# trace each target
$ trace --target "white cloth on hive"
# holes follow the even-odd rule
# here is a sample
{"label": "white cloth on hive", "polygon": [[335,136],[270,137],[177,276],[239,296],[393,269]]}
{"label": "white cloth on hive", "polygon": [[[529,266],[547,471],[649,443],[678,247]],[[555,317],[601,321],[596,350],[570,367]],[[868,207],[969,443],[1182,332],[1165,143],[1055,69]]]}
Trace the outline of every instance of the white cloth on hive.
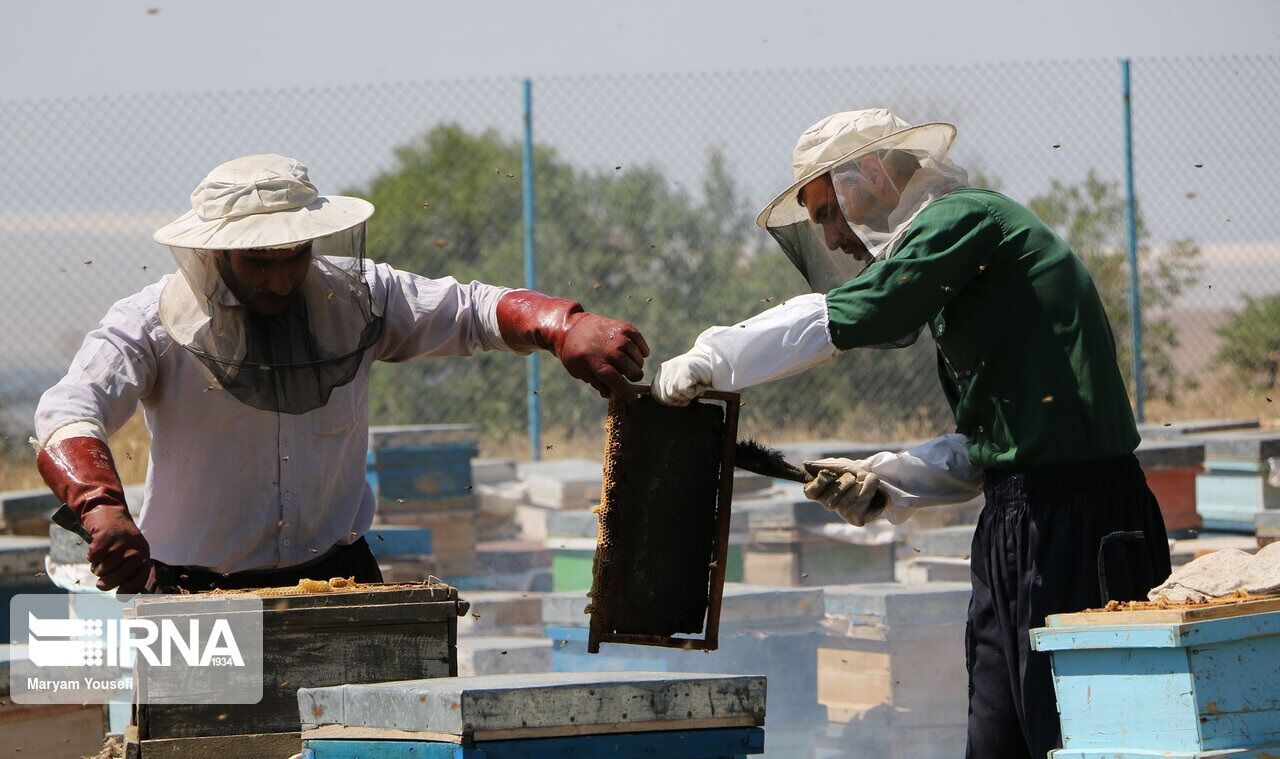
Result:
{"label": "white cloth on hive", "polygon": [[1149,592],[1148,599],[1155,602],[1162,596],[1167,600],[1177,602],[1218,598],[1242,591],[1255,595],[1266,595],[1280,592],[1280,543],[1272,543],[1253,555],[1237,549],[1224,549],[1194,560],[1174,571],[1166,581]]}

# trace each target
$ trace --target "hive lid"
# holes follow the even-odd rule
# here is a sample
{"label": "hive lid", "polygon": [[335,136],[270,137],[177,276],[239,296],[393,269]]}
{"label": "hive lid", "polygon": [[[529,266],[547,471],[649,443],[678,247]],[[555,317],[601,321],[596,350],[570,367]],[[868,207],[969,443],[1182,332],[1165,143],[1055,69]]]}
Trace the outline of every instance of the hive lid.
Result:
{"label": "hive lid", "polygon": [[299,715],[307,738],[339,735],[358,728],[367,736],[370,728],[400,734],[423,734],[446,740],[467,737],[477,740],[572,734],[584,734],[681,729],[680,724],[697,723],[698,727],[760,725],[765,721],[765,677],[657,672],[621,672],[617,673],[558,673],[444,678],[298,689]]}

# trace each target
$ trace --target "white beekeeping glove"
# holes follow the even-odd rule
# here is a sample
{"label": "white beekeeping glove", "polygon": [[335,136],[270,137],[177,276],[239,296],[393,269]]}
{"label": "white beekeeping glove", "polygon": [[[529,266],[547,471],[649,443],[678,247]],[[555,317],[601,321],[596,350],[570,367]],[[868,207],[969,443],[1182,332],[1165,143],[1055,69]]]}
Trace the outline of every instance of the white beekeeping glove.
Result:
{"label": "white beekeeping glove", "polygon": [[711,327],[699,335],[690,351],[663,363],[651,384],[651,392],[656,399],[668,405],[684,405],[706,390],[733,391],[792,375],[827,361],[839,352],[830,340],[826,302],[824,294],[809,294],[796,297],[736,325]]}
{"label": "white beekeeping glove", "polygon": [[685,406],[695,398],[711,388],[713,374],[712,353],[704,346],[695,344],[690,351],[663,362],[657,371],[651,383],[650,391],[652,396],[661,403],[670,406]]}

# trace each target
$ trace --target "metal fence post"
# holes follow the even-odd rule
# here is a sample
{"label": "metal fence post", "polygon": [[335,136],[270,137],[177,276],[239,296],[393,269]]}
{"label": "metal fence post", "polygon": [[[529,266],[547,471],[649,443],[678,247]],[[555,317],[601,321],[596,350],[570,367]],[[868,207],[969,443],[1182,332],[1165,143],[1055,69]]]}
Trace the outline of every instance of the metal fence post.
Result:
{"label": "metal fence post", "polygon": [[1136,202],[1134,184],[1130,73],[1130,59],[1121,59],[1124,127],[1124,148],[1126,192],[1127,249],[1130,274],[1130,310],[1132,353],[1132,371],[1135,396],[1136,416],[1139,423],[1145,423],[1143,362],[1142,357],[1142,323],[1139,284],[1136,215]]}
{"label": "metal fence post", "polygon": [[[532,133],[532,81],[526,78],[523,82],[523,150],[522,163],[523,185],[523,211],[525,288],[536,290],[535,215],[534,181],[534,147]],[[527,395],[528,425],[532,460],[539,460],[541,456],[540,361],[538,350],[527,356]]]}

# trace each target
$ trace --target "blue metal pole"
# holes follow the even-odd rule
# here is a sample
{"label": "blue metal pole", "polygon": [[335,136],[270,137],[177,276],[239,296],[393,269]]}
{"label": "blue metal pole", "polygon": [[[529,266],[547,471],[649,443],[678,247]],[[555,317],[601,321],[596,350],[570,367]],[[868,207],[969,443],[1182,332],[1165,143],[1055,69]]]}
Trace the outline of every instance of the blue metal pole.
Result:
{"label": "blue metal pole", "polygon": [[1142,326],[1139,282],[1136,213],[1136,202],[1134,183],[1130,72],[1130,59],[1122,59],[1121,64],[1123,96],[1124,131],[1124,150],[1126,185],[1127,248],[1130,277],[1130,313],[1132,344],[1132,370],[1135,394],[1136,416],[1139,423],[1145,423],[1143,362],[1142,357]]}
{"label": "blue metal pole", "polygon": [[[523,83],[523,152],[522,161],[525,288],[536,290],[535,208],[534,187],[534,149],[532,133],[532,82],[526,78]],[[528,425],[532,460],[539,460],[541,456],[540,357],[536,350],[527,357],[527,395]]]}

